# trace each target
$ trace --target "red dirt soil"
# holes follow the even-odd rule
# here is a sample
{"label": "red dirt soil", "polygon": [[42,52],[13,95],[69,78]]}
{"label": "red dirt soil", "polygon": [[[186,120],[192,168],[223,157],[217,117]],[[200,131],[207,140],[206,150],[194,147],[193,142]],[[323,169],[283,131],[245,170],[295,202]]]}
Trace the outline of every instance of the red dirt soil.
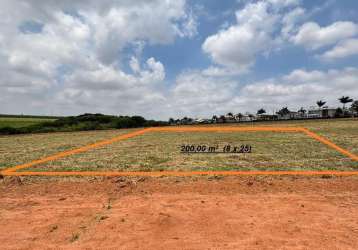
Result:
{"label": "red dirt soil", "polygon": [[7,177],[0,182],[0,249],[7,249],[197,249],[358,249],[358,177],[335,178],[281,177],[169,178],[148,178],[64,179],[19,179]]}

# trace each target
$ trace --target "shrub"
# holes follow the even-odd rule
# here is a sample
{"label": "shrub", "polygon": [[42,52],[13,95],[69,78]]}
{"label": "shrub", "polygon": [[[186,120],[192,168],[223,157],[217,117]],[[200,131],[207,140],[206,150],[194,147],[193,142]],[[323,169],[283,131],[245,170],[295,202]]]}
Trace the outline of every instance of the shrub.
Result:
{"label": "shrub", "polygon": [[342,108],[337,108],[335,112],[335,117],[337,117],[338,118],[343,116],[343,112]]}
{"label": "shrub", "polygon": [[152,120],[148,121],[144,118],[140,116],[111,116],[100,114],[87,114],[89,113],[77,116],[62,117],[54,121],[50,122],[45,122],[33,125],[27,127],[19,128],[5,127],[0,129],[0,134],[10,134],[29,133],[52,132],[63,132],[76,131],[93,130],[97,130],[115,128],[133,128],[151,126],[160,126],[167,125],[167,122],[160,122]]}
{"label": "shrub", "polygon": [[9,135],[14,134],[18,134],[20,133],[19,129],[11,127],[3,127],[1,128],[0,129],[0,134]]}

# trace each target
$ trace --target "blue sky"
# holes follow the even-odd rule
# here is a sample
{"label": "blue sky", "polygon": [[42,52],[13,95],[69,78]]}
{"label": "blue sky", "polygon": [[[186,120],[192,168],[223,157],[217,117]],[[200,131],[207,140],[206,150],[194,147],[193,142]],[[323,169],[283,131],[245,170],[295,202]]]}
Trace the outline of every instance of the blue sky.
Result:
{"label": "blue sky", "polygon": [[187,116],[202,117],[232,112],[256,112],[260,107],[272,112],[287,105],[290,109],[314,106],[317,100],[324,99],[329,106],[335,107],[340,105],[336,99],[344,94],[358,100],[358,2],[351,0],[319,0],[315,1],[299,0],[239,0],[207,1],[181,0],[173,1],[145,0],[97,1],[93,0],[79,1],[15,1],[5,0],[0,2],[0,14],[4,17],[0,24],[0,89],[0,113],[14,113],[60,115],[74,115],[86,112],[100,112],[108,114],[134,115],[139,114],[147,118],[164,119]]}
{"label": "blue sky", "polygon": [[[171,65],[167,69],[168,81],[173,82],[178,74],[184,69],[194,69],[192,68],[204,69],[210,66],[211,62],[209,57],[203,53],[201,46],[207,37],[216,33],[225,23],[235,23],[235,11],[245,6],[245,1],[229,0],[220,1],[210,0],[205,1],[190,1],[195,5],[200,5],[203,10],[198,15],[198,36],[194,38],[185,38],[176,40],[174,43],[164,46],[161,45],[149,46],[145,49],[143,54],[147,57],[155,55],[162,62],[166,65]],[[295,69],[300,68],[305,68],[313,70],[324,70],[332,68],[332,65],[336,68],[343,68],[347,65],[358,65],[358,57],[353,57],[339,61],[333,64],[323,64],[311,57],[311,53],[297,46],[289,45],[284,50],[279,53],[273,53],[268,57],[258,57],[257,61],[250,78],[258,80],[279,75],[286,74]],[[314,21],[322,25],[328,25],[336,21],[351,21],[358,22],[358,2],[353,0],[341,1],[327,1],[323,0],[309,1],[302,1],[302,6],[312,11],[317,8],[325,6],[322,10],[319,10],[310,20]]]}

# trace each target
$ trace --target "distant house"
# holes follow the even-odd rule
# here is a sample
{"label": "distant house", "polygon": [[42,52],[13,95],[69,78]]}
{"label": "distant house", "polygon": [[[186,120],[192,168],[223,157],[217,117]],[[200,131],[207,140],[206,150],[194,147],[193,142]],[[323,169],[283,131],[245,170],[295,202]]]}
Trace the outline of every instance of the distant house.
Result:
{"label": "distant house", "polygon": [[271,121],[278,120],[279,118],[279,116],[277,115],[263,114],[259,114],[261,115],[257,115],[256,119],[260,121]]}
{"label": "distant house", "polygon": [[308,110],[308,118],[334,118],[336,113],[336,108],[323,107],[322,109],[316,109],[318,108]]}
{"label": "distant house", "polygon": [[282,114],[277,113],[278,119],[283,120],[298,119],[302,116],[298,113],[300,112],[293,111],[289,111],[289,112]]}
{"label": "distant house", "polygon": [[218,117],[217,116],[216,123],[225,123],[226,121],[226,120],[225,116],[222,115]]}
{"label": "distant house", "polygon": [[198,118],[194,120],[194,123],[197,124],[208,124],[213,122],[209,119],[199,118]]}
{"label": "distant house", "polygon": [[352,116],[358,116],[358,111],[356,111],[352,108],[350,108],[349,111]]}
{"label": "distant house", "polygon": [[240,122],[242,117],[244,116],[241,114],[236,114],[235,116],[234,114],[234,119],[238,122]]}
{"label": "distant house", "polygon": [[184,117],[184,118],[180,120],[180,124],[185,125],[187,125],[194,124],[194,120],[191,118]]}
{"label": "distant house", "polygon": [[241,121],[246,122],[248,122],[256,120],[256,117],[254,115],[246,113],[247,114],[245,114],[241,117]]}
{"label": "distant house", "polygon": [[322,113],[321,110],[317,109],[310,109],[312,110],[308,110],[308,112],[307,117],[310,118],[320,118],[322,117]]}
{"label": "distant house", "polygon": [[224,116],[225,118],[225,122],[228,123],[234,123],[238,121],[236,120],[234,115],[230,114],[228,114]]}
{"label": "distant house", "polygon": [[290,115],[290,119],[297,119],[301,118],[301,117],[300,113],[295,111],[291,111],[289,115]]}

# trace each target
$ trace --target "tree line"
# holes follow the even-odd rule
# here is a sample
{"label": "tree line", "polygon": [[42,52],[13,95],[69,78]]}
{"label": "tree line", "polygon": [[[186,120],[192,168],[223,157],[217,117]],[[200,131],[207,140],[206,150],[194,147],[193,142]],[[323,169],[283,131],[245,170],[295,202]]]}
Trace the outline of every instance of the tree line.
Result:
{"label": "tree line", "polygon": [[43,122],[41,123],[25,127],[16,128],[12,127],[6,127],[0,128],[0,134],[6,134],[4,135],[15,134],[35,133],[56,132],[84,131],[92,130],[115,129],[129,128],[150,127],[167,125],[167,122],[151,120],[147,120],[140,116],[114,116],[99,114],[87,114],[89,113],[77,116],[62,117],[54,121]]}

